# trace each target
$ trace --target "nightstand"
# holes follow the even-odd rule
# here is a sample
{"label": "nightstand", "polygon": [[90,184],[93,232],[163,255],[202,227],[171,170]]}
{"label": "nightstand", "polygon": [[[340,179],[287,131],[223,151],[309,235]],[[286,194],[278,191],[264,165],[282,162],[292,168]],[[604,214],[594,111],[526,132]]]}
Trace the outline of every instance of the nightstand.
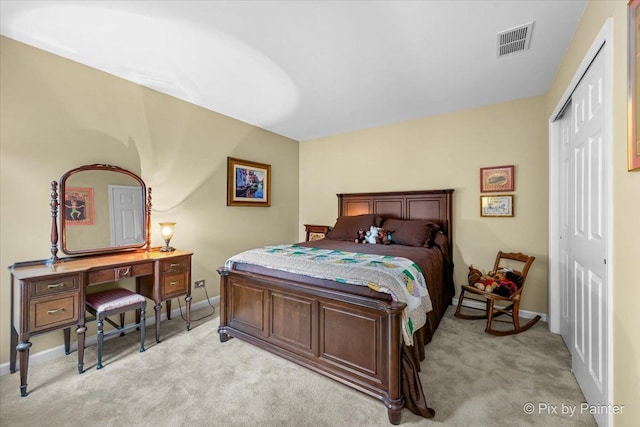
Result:
{"label": "nightstand", "polygon": [[306,237],[306,241],[318,240],[324,238],[329,231],[331,230],[331,226],[321,225],[313,225],[305,224]]}

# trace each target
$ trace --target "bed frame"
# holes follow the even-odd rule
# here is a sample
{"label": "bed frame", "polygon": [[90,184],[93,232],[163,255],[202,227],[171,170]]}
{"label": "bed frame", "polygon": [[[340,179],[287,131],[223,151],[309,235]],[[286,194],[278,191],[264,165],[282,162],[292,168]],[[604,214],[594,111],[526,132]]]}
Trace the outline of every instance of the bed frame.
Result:
{"label": "bed frame", "polygon": [[[319,286],[285,276],[275,277],[247,271],[228,270],[220,268],[220,324],[218,331],[221,342],[236,337],[381,400],[387,406],[389,422],[399,425],[402,409],[405,405],[401,387],[401,348],[403,344],[401,329],[402,312],[406,304],[392,301],[388,295],[357,287],[348,292],[340,287]],[[401,219],[430,219],[442,226],[446,235],[452,240],[452,190],[344,194],[337,194],[339,215],[356,215],[370,213]]]}

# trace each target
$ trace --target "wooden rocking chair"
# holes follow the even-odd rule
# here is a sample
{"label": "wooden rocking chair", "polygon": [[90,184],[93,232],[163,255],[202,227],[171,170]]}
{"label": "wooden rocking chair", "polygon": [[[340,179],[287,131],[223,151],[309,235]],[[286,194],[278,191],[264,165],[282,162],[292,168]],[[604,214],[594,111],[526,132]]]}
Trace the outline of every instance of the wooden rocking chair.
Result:
{"label": "wooden rocking chair", "polygon": [[[514,269],[514,272],[521,275],[521,285],[513,294],[508,297],[503,296],[490,292],[486,292],[471,285],[462,285],[457,308],[454,315],[459,318],[466,319],[487,319],[485,332],[494,335],[501,336],[519,333],[527,330],[540,320],[540,316],[538,315],[531,319],[528,323],[521,325],[519,315],[519,307],[525,285],[528,272],[535,258],[522,253],[505,253],[499,250],[493,269],[488,275],[493,275],[501,268],[506,267],[508,262],[511,269],[511,264],[516,264],[521,267],[521,271]],[[485,308],[480,308],[462,304],[466,293],[477,295],[485,299],[465,297],[469,300],[485,302]],[[493,321],[504,323],[512,323],[514,329],[504,330],[497,330],[492,327]],[[461,311],[463,308],[484,311],[484,314],[478,315],[463,314]],[[510,316],[513,321],[496,320],[495,318],[504,314]],[[508,303],[506,306],[498,305],[494,305],[495,301]]]}

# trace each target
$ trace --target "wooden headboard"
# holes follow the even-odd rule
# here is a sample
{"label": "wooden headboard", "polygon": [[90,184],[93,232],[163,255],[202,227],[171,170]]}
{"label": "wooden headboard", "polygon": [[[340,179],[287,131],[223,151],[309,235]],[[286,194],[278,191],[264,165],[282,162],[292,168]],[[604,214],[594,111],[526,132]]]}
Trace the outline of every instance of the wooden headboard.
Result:
{"label": "wooden headboard", "polygon": [[339,216],[350,216],[373,213],[385,218],[405,219],[409,220],[426,219],[431,220],[441,226],[445,235],[453,242],[452,201],[453,188],[444,190],[436,190],[368,193],[337,194]]}

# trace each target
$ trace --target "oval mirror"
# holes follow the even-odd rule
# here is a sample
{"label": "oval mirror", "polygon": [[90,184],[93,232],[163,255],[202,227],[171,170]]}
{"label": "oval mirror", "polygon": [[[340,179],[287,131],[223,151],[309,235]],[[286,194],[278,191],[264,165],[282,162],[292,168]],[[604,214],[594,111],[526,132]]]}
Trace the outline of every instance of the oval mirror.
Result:
{"label": "oval mirror", "polygon": [[67,172],[61,178],[59,184],[59,214],[61,249],[65,254],[71,255],[104,253],[145,247],[148,236],[149,207],[145,200],[147,195],[144,181],[134,173],[112,165],[93,164],[80,167]]}

